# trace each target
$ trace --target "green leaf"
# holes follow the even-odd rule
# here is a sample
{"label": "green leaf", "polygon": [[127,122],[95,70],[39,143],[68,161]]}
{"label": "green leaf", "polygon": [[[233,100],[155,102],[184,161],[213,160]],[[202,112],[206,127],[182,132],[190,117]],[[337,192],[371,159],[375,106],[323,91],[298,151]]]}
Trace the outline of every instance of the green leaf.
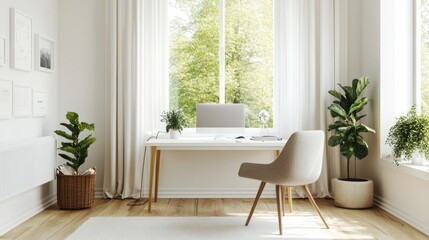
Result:
{"label": "green leaf", "polygon": [[79,115],[77,113],[73,112],[67,112],[66,117],[70,122],[71,123],[74,125],[78,125],[79,123]]}
{"label": "green leaf", "polygon": [[344,143],[346,144],[340,145],[340,151],[341,155],[348,159],[352,157],[354,152],[354,146],[349,142]]}
{"label": "green leaf", "polygon": [[357,124],[356,123],[356,117],[355,119],[354,114],[350,114],[349,117],[352,122],[353,125]]}
{"label": "green leaf", "polygon": [[60,123],[60,125],[64,126],[68,129],[74,134],[77,134],[79,132],[78,128],[71,124],[64,123]]}
{"label": "green leaf", "polygon": [[354,100],[356,97],[354,93],[353,88],[349,86],[344,86],[340,84],[337,84],[343,89],[344,93],[345,91],[346,99],[348,99],[348,101],[354,101]]}
{"label": "green leaf", "polygon": [[358,121],[364,117],[368,116],[366,114],[364,115],[358,116],[356,117],[356,121]]}
{"label": "green leaf", "polygon": [[340,100],[341,100],[342,95],[337,91],[335,90],[329,90],[328,93],[333,96]]}
{"label": "green leaf", "polygon": [[358,98],[352,105],[349,110],[348,114],[357,113],[362,110],[364,106],[368,103],[369,99],[365,97],[360,97],[362,98]]}
{"label": "green leaf", "polygon": [[357,86],[357,85],[359,81],[358,79],[353,79],[352,82],[352,87],[354,95],[354,96],[358,96],[356,92]]}
{"label": "green leaf", "polygon": [[355,143],[354,154],[356,157],[356,158],[361,159],[365,158],[368,154],[368,145],[361,136],[357,135],[355,139]]}
{"label": "green leaf", "polygon": [[341,141],[342,137],[338,135],[333,135],[329,138],[328,143],[328,145],[332,147],[335,146],[339,145]]}
{"label": "green leaf", "polygon": [[78,173],[78,169],[80,165],[73,163],[67,162],[66,164],[71,167]]}
{"label": "green leaf", "polygon": [[58,154],[58,155],[66,160],[73,162],[76,160],[76,159],[69,156],[65,154],[61,153]]}
{"label": "green leaf", "polygon": [[66,146],[58,148],[63,151],[68,152],[74,155],[77,155],[78,153],[77,149],[73,147],[69,146]]}
{"label": "green leaf", "polygon": [[341,121],[335,121],[334,123],[329,125],[328,127],[328,131],[335,130],[333,129],[338,129],[338,128],[347,126],[347,124]]}
{"label": "green leaf", "polygon": [[369,84],[369,80],[368,77],[363,77],[359,79],[354,79],[353,82],[354,87],[356,94],[356,96],[359,96],[368,85]]}
{"label": "green leaf", "polygon": [[94,137],[91,136],[93,135],[88,135],[85,139],[80,142],[79,143],[79,144],[82,150],[83,149],[88,149],[88,147],[96,141],[96,138]]}
{"label": "green leaf", "polygon": [[344,119],[348,116],[347,115],[344,109],[339,105],[335,103],[332,103],[328,108],[330,111],[332,117],[339,117],[343,119]]}
{"label": "green leaf", "polygon": [[62,147],[72,147],[73,145],[73,143],[69,142],[61,142]]}
{"label": "green leaf", "polygon": [[93,124],[89,124],[85,122],[81,122],[79,125],[79,129],[80,131],[84,131],[86,129],[90,131],[91,132],[95,130],[95,125]]}
{"label": "green leaf", "polygon": [[54,132],[58,135],[65,138],[69,140],[75,140],[73,139],[75,138],[61,130],[55,130]]}
{"label": "green leaf", "polygon": [[362,123],[360,124],[356,127],[356,132],[360,133],[361,132],[366,132],[375,133],[377,132],[373,129],[369,127]]}

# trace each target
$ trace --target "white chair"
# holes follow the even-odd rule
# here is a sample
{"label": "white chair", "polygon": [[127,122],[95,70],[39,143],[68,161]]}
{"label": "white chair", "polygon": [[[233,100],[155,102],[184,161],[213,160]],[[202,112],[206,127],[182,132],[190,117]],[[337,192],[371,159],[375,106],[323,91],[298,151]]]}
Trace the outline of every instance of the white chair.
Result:
{"label": "white chair", "polygon": [[282,235],[281,202],[281,190],[284,186],[291,187],[302,187],[304,190],[310,202],[316,210],[327,228],[329,228],[310,192],[306,186],[317,181],[321,173],[325,140],[324,131],[300,131],[293,134],[289,139],[278,157],[272,163],[268,164],[242,163],[238,175],[242,177],[260,180],[261,182],[260,186],[245,225],[248,226],[249,223],[261,194],[267,182],[276,185],[277,210],[280,235]]}

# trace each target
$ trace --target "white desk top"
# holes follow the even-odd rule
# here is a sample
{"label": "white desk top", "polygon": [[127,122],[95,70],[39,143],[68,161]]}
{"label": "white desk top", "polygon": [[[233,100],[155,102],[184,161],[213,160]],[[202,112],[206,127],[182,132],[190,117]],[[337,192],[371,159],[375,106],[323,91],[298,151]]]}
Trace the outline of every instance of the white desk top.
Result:
{"label": "white desk top", "polygon": [[275,141],[255,141],[247,139],[213,138],[180,138],[178,139],[152,139],[145,143],[146,146],[155,146],[159,150],[281,150],[284,146],[287,140]]}

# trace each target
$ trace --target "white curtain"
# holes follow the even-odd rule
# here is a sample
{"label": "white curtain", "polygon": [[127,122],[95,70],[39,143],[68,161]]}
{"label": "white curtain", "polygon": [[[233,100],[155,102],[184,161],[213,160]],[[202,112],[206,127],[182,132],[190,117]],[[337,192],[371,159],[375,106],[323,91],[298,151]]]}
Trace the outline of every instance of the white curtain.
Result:
{"label": "white curtain", "polygon": [[[279,126],[280,135],[288,137],[294,132],[300,130],[320,129],[325,131],[328,140],[327,125],[332,121],[327,108],[332,99],[328,96],[328,90],[334,89],[336,84],[335,73],[335,47],[334,0],[275,0],[275,77],[278,81],[276,88],[278,99],[278,112],[280,121]],[[330,197],[329,183],[332,174],[328,174],[330,168],[339,169],[339,153],[326,145],[326,152],[321,176],[319,180],[309,188],[318,197]],[[297,188],[297,192],[300,196],[305,195]]]}
{"label": "white curtain", "polygon": [[159,129],[159,114],[165,107],[168,89],[168,84],[166,79],[168,58],[167,31],[167,8],[166,1],[148,0],[107,0],[106,5],[106,78],[108,82],[106,92],[107,99],[106,130],[106,151],[103,189],[106,197],[113,198],[139,197],[144,150],[144,142],[154,129]]}

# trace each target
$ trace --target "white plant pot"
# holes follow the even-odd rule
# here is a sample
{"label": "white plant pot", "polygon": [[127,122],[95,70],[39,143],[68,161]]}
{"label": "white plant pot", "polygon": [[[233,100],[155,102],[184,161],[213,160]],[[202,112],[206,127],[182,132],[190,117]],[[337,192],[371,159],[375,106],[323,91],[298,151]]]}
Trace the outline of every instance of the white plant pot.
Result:
{"label": "white plant pot", "polygon": [[364,181],[348,181],[344,179],[336,178],[332,179],[332,183],[334,198],[334,205],[338,207],[348,208],[353,209],[359,209],[370,208],[373,204],[373,181],[368,179],[361,179]]}
{"label": "white plant pot", "polygon": [[414,152],[411,159],[412,164],[415,165],[423,166],[426,165],[426,160],[424,154],[422,154],[418,152]]}
{"label": "white plant pot", "polygon": [[169,130],[169,135],[170,139],[177,139],[179,137],[180,133],[178,130]]}

